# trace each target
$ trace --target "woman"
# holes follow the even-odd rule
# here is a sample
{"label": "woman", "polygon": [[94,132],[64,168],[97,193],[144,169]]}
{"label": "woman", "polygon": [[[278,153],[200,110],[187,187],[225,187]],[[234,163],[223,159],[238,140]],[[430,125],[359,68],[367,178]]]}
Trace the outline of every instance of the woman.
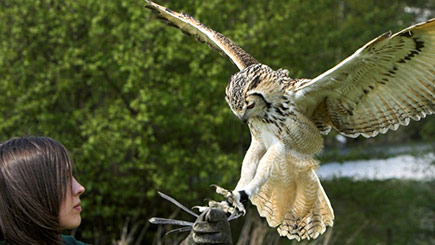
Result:
{"label": "woman", "polygon": [[[22,138],[14,138],[0,144],[0,244],[44,244],[85,245],[70,236],[60,235],[63,230],[77,228],[81,222],[81,215],[80,196],[85,190],[72,175],[72,161],[65,147],[58,142],[48,137],[24,137]],[[228,221],[222,211],[211,210],[203,213],[195,223],[194,228],[184,244],[207,244],[211,241],[231,244],[231,238]],[[221,236],[221,232],[226,233]]]}
{"label": "woman", "polygon": [[75,179],[72,175],[72,161],[65,147],[58,142],[48,137],[24,137],[22,138],[14,138],[0,144],[0,244],[84,244],[71,237],[61,235],[62,230],[77,228],[81,222],[81,216],[80,195],[86,190]]}

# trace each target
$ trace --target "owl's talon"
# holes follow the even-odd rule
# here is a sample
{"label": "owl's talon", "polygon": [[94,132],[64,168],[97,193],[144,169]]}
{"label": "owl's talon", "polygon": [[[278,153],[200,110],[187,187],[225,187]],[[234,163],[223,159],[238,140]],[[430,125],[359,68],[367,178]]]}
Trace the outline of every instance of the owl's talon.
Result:
{"label": "owl's talon", "polygon": [[248,200],[249,200],[248,196],[245,191],[233,191],[230,198],[229,198],[232,203],[233,208],[234,207],[240,212],[244,215],[246,214],[246,209]]}
{"label": "owl's talon", "polygon": [[192,209],[198,209],[199,212],[202,213],[208,209],[209,208],[211,207],[205,206],[193,206]]}
{"label": "owl's talon", "polygon": [[[221,187],[214,184],[210,185],[215,188],[216,188],[216,193],[217,193],[223,196],[227,199],[226,201],[217,203],[217,202],[212,203],[213,205],[217,205],[221,207],[224,211],[232,214],[233,213],[237,211],[245,215],[246,213],[247,201],[248,203],[249,198],[245,191],[229,191]],[[211,208],[211,204],[209,201],[209,205]]]}
{"label": "owl's talon", "polygon": [[230,198],[232,195],[233,194],[229,191],[221,187],[214,184],[210,185],[215,188],[216,188],[216,193],[217,193],[225,197],[226,198]]}

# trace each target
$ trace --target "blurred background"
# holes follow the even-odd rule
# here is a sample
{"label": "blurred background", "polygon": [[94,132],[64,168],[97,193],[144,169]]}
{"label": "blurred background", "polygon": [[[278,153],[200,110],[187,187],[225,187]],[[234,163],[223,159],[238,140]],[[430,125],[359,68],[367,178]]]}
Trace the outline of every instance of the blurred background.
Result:
{"label": "blurred background", "polygon": [[[82,224],[77,230],[67,231],[79,240],[94,244],[171,244],[179,242],[186,234],[163,235],[173,227],[149,225],[148,218],[155,216],[194,220],[157,195],[157,190],[170,195],[188,207],[205,204],[204,198],[220,199],[209,184],[216,184],[232,190],[239,179],[241,162],[250,142],[249,129],[233,115],[223,99],[228,78],[238,70],[229,60],[202,44],[155,19],[142,0],[7,0],[0,3],[0,141],[23,135],[47,135],[60,141],[70,150],[75,162],[75,174],[86,190],[82,198]],[[435,182],[434,178],[435,140],[435,116],[430,116],[397,131],[369,139],[347,139],[332,132],[325,138],[325,152],[318,157],[322,165],[319,170],[323,185],[335,211],[336,224],[317,240],[299,244],[435,244]],[[291,77],[313,78],[330,68],[372,39],[389,30],[396,32],[413,24],[435,17],[435,2],[429,0],[383,1],[375,0],[327,0],[227,1],[161,0],[156,2],[174,10],[187,12],[208,26],[232,39],[261,62],[275,69],[287,68]],[[298,244],[280,237],[274,228],[270,228],[251,205],[246,216],[232,223],[234,244]]]}

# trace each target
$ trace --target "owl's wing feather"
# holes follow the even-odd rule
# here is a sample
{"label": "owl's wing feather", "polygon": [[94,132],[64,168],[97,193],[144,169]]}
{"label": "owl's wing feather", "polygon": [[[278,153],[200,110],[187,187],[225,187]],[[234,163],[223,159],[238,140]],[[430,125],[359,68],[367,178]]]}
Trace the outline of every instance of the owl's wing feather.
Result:
{"label": "owl's wing feather", "polygon": [[426,22],[409,27],[393,35],[388,32],[371,41],[358,50],[352,55],[334,67],[310,81],[304,80],[295,87],[295,98],[297,103],[311,118],[322,132],[327,133],[332,127],[342,134],[351,137],[362,135],[366,137],[372,137],[380,133],[384,133],[391,129],[395,130],[401,125],[407,125],[411,119],[417,120],[435,112],[435,18]]}
{"label": "owl's wing feather", "polygon": [[198,41],[206,43],[206,44],[229,57],[232,62],[241,70],[242,70],[251,65],[259,62],[256,59],[242,49],[230,39],[219,33],[207,27],[191,16],[185,13],[178,13],[169,9],[152,2],[153,1],[145,0],[148,4],[146,7],[152,10],[160,19],[165,20],[166,23],[180,29],[183,33],[194,36]]}

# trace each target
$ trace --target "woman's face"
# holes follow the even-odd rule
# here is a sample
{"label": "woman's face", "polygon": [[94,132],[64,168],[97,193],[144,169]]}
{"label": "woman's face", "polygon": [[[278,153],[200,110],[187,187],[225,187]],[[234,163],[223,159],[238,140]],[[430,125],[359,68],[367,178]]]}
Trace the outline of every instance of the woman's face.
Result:
{"label": "woman's face", "polygon": [[65,198],[62,203],[60,207],[59,216],[59,222],[61,229],[71,229],[75,228],[79,226],[81,222],[81,218],[80,214],[82,209],[80,203],[80,196],[85,190],[83,186],[78,183],[76,179],[72,176],[72,190],[68,188],[68,191]]}

